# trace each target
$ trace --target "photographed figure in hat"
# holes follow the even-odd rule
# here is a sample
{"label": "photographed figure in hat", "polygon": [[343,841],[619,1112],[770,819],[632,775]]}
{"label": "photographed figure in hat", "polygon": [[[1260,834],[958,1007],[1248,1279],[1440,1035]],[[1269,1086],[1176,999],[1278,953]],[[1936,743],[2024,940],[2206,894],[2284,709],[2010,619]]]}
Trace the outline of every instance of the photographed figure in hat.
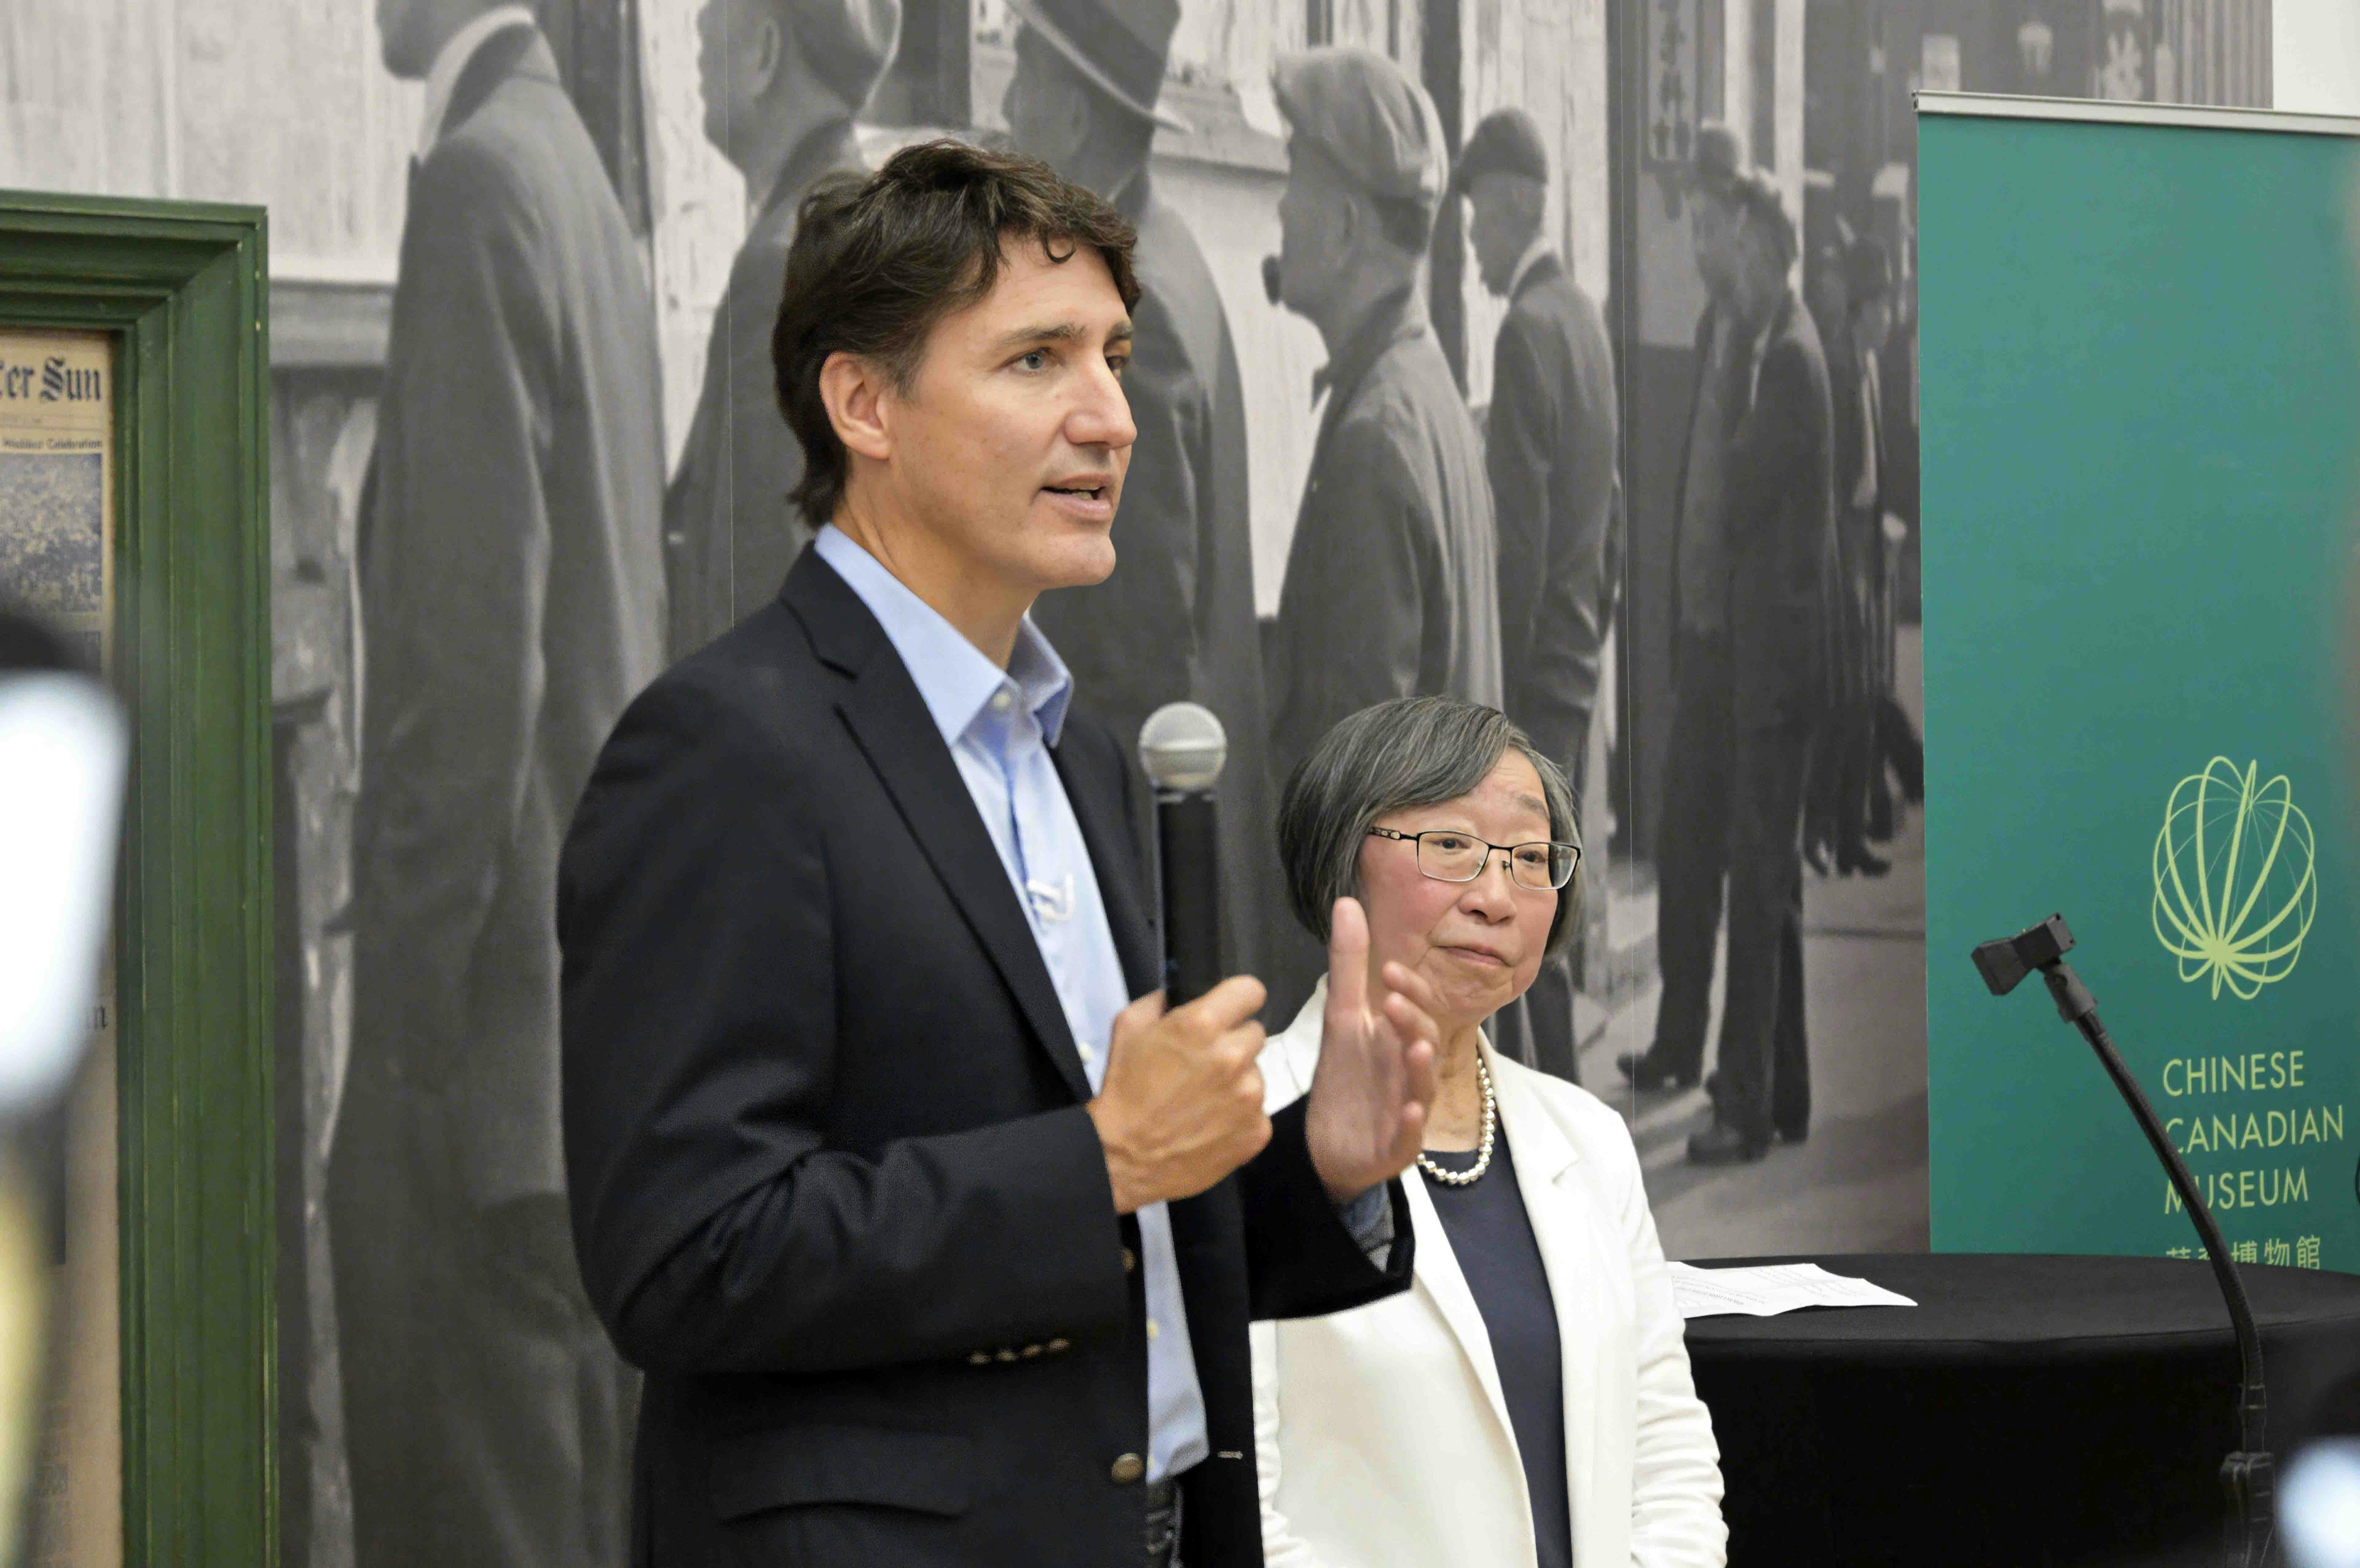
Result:
{"label": "photographed figure in hat", "polygon": [[[1283,57],[1273,71],[1274,96],[1290,132],[1277,284],[1280,302],[1317,328],[1331,356],[1313,385],[1326,399],[1290,549],[1271,647],[1273,772],[1281,780],[1341,718],[1384,700],[1415,694],[1451,694],[1497,708],[1502,697],[1493,510],[1480,439],[1429,321],[1423,283],[1431,224],[1444,188],[1445,153],[1437,116],[1425,91],[1391,60],[1363,49],[1326,47]],[[1304,952],[1298,964],[1273,964],[1273,1016],[1290,1017],[1316,976],[1316,952]]]}
{"label": "photographed figure in hat", "polygon": [[1824,298],[1812,312],[1826,334],[1830,383],[1837,531],[1837,593],[1829,627],[1835,670],[1831,712],[1813,755],[1805,839],[1806,863],[1821,875],[1885,877],[1891,864],[1869,846],[1896,836],[1905,808],[1893,796],[1893,775],[1898,775],[1905,800],[1922,800],[1922,745],[1896,692],[1897,572],[1902,527],[1889,517],[1887,450],[1880,360],[1893,326],[1893,279],[1889,252],[1876,236],[1864,234],[1826,247],[1811,269]]}
{"label": "photographed figure in hat", "polygon": [[699,399],[663,510],[671,657],[693,651],[773,598],[807,536],[785,499],[803,472],[803,457],[778,408],[769,345],[800,201],[815,180],[829,171],[860,168],[852,125],[890,63],[900,30],[901,0],[704,0],[697,19],[705,136],[744,177],[750,223],[712,321]]}
{"label": "photographed figure in hat", "polygon": [[[1775,185],[1754,171],[1732,183],[1728,314],[1739,347],[1728,392],[1731,420],[1722,472],[1719,574],[1709,581],[1684,573],[1678,585],[1683,622],[1676,679],[1672,752],[1659,851],[1662,1018],[1693,1022],[1698,1047],[1726,881],[1728,919],[1726,985],[1713,1092],[1714,1123],[1688,1139],[1688,1159],[1706,1165],[1760,1160],[1774,1138],[1799,1142],[1809,1131],[1810,1085],[1804,1009],[1800,829],[1809,749],[1831,706],[1828,626],[1837,589],[1829,375],[1816,327],[1790,282],[1797,236]],[[1652,1057],[1675,1045],[1661,1022]],[[1693,612],[1706,599],[1705,631]]]}
{"label": "photographed figure in hat", "polygon": [[1885,862],[1865,851],[1865,841],[1887,842],[1896,835],[1906,812],[1891,789],[1897,779],[1904,802],[1923,800],[1923,744],[1896,694],[1898,572],[1906,528],[1893,514],[1882,363],[1894,329],[1896,301],[1891,252],[1874,234],[1854,236],[1845,254],[1851,308],[1830,358],[1837,433],[1837,494],[1841,538],[1847,559],[1860,563],[1863,636],[1861,678],[1863,703],[1855,746],[1863,844],[1855,852],[1872,875],[1881,875]]}
{"label": "photographed figure in hat", "polygon": [[1253,585],[1244,397],[1230,327],[1203,251],[1183,218],[1156,195],[1148,160],[1157,125],[1178,125],[1157,103],[1178,11],[1176,0],[1017,0],[1016,67],[1001,105],[1015,145],[1112,204],[1136,230],[1135,267],[1141,289],[1124,389],[1137,433],[1120,512],[1114,522],[1115,570],[1103,583],[1046,592],[1033,605],[1034,621],[1060,650],[1092,711],[1113,730],[1129,757],[1145,717],[1170,701],[1196,700],[1220,717],[1231,746],[1220,786],[1220,861],[1225,967],[1259,973],[1265,913],[1283,909],[1266,747],[1267,722]]}
{"label": "photographed figure in hat", "polygon": [[[1494,111],[1475,127],[1453,172],[1452,190],[1466,200],[1470,245],[1486,289],[1509,303],[1494,348],[1493,390],[1486,434],[1487,467],[1496,521],[1504,713],[1565,770],[1579,800],[1612,587],[1606,580],[1608,538],[1617,473],[1618,409],[1612,351],[1601,312],[1543,235],[1550,167],[1538,125],[1524,109]],[[1578,1081],[1573,1029],[1573,968],[1569,953],[1548,960],[1522,1000],[1534,1066]]]}
{"label": "photographed figure in hat", "polygon": [[325,1177],[355,1555],[359,1568],[609,1568],[623,1562],[630,1377],[606,1341],[573,1263],[562,1163],[555,885],[559,836],[607,732],[661,663],[662,568],[654,526],[663,480],[655,319],[639,245],[530,6],[478,0],[377,0],[384,65],[426,91],[391,307],[374,450],[358,526],[360,783],[352,822],[352,1033]]}
{"label": "photographed figure in hat", "polygon": [[[1696,329],[1697,372],[1672,516],[1674,709],[1690,672],[1712,669],[1726,658],[1725,473],[1729,442],[1742,394],[1744,351],[1732,303],[1737,210],[1733,195],[1743,170],[1744,152],[1733,130],[1718,121],[1700,125],[1688,187],[1692,252],[1708,299]],[[1715,831],[1716,822],[1678,815],[1689,800],[1674,781],[1696,776],[1717,752],[1721,740],[1674,722],[1662,770],[1666,782],[1659,832],[1659,962],[1665,985],[1653,1042],[1647,1051],[1619,1054],[1619,1069],[1641,1091],[1693,1086],[1701,1076],[1720,905],[1717,878],[1708,904],[1701,875],[1679,876],[1686,856]]]}
{"label": "photographed figure in hat", "polygon": [[1847,429],[1842,363],[1845,323],[1850,320],[1847,247],[1840,237],[1818,246],[1803,258],[1803,298],[1827,349],[1831,387],[1831,428],[1839,511],[1838,559],[1828,626],[1831,681],[1825,723],[1812,747],[1807,779],[1802,848],[1805,866],[1816,876],[1852,875],[1851,856],[1840,856],[1836,845],[1852,831],[1845,827],[1847,792],[1856,786],[1853,742],[1846,731],[1863,702],[1864,598],[1852,588],[1841,538],[1847,441],[1858,441],[1858,430]]}

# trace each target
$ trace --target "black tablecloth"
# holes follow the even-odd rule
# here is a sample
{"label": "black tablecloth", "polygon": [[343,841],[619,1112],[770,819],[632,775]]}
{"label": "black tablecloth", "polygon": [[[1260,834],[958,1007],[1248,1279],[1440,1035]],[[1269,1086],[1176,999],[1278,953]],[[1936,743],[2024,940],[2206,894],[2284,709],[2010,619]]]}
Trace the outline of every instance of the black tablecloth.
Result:
{"label": "black tablecloth", "polygon": [[[1805,1260],[1887,1287],[1921,1303],[1914,1308],[1818,1309],[1775,1318],[1710,1317],[1688,1323],[1689,1355],[1722,1450],[1733,1563],[2057,1565],[2218,1563],[2220,1557],[2219,1462],[2236,1443],[2234,1340],[2209,1266],[2166,1258],[1976,1255],[1895,1255],[1716,1260],[1699,1267]],[[2300,1443],[2326,1432],[2360,1431],[2360,1276],[2247,1265],[2239,1269],[2261,1326],[2270,1398],[2269,1444],[2282,1463]]]}

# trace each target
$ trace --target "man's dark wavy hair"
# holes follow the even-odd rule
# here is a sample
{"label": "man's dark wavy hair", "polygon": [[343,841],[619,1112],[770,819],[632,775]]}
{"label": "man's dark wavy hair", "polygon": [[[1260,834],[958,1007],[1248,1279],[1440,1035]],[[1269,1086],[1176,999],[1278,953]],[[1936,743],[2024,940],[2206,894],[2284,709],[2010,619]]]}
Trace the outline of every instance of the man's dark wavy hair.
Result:
{"label": "man's dark wavy hair", "polygon": [[1007,247],[1035,243],[1052,262],[1063,263],[1087,246],[1102,256],[1128,310],[1140,297],[1131,258],[1136,234],[1127,220],[1095,193],[1063,180],[1040,161],[945,138],[897,151],[874,175],[837,174],[819,182],[803,201],[786,265],[783,299],[771,340],[779,407],[805,455],[805,473],[788,498],[814,530],[831,520],[844,495],[847,455],[834,430],[820,391],[820,371],[832,354],[849,353],[881,366],[894,387],[904,393],[913,385],[931,331],[945,318],[986,298],[996,285]]}

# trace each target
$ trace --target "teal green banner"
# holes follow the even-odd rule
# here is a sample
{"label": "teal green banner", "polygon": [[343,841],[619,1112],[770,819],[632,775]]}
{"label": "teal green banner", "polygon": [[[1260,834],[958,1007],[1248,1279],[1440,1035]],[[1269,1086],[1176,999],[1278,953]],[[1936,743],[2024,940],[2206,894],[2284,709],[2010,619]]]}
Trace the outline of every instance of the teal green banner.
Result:
{"label": "teal green banner", "polygon": [[1995,999],[1969,963],[1973,945],[2062,911],[2080,942],[2071,960],[2243,1261],[2360,1271],[2359,811],[2349,765],[2360,730],[2351,657],[2360,506],[2360,347],[2352,203],[2360,188],[2360,139],[2269,115],[2214,115],[2207,125],[2097,123],[1929,113],[1919,119],[1931,1237],[1936,1249],[2196,1255],[2192,1227],[2098,1062],[2036,981]]}

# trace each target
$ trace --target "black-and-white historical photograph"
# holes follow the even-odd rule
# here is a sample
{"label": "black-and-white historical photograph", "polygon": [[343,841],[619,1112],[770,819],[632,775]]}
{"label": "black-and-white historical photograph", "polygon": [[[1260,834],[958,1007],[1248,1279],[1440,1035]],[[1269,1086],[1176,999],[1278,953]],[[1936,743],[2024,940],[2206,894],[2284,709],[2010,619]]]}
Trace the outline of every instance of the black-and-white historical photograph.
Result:
{"label": "black-and-white historical photograph", "polygon": [[[1276,1034],[1328,964],[1290,903],[1277,830],[1287,779],[1340,720],[1392,697],[1446,694],[1500,709],[1570,782],[1581,847],[1573,933],[1491,1029],[1500,1051],[1601,1098],[1628,1122],[1668,1257],[1923,1249],[1928,1245],[1924,838],[1916,397],[1915,89],[2266,103],[2265,0],[78,0],[0,12],[0,185],[268,202],[271,216],[283,1559],[299,1568],[592,1568],[628,1562],[628,1467],[640,1390],[585,1297],[568,1218],[559,1083],[558,854],[593,765],[628,702],[663,670],[772,602],[812,533],[791,499],[806,464],[780,406],[772,339],[803,202],[830,179],[939,136],[1029,155],[1110,203],[1138,235],[1126,397],[1136,432],[1106,582],[1050,592],[1032,615],[1086,708],[1131,748],[1150,713],[1183,698],[1212,709],[1228,733],[1217,852],[1224,968],[1262,977]],[[73,478],[53,461],[0,456],[0,486],[39,499]]]}

